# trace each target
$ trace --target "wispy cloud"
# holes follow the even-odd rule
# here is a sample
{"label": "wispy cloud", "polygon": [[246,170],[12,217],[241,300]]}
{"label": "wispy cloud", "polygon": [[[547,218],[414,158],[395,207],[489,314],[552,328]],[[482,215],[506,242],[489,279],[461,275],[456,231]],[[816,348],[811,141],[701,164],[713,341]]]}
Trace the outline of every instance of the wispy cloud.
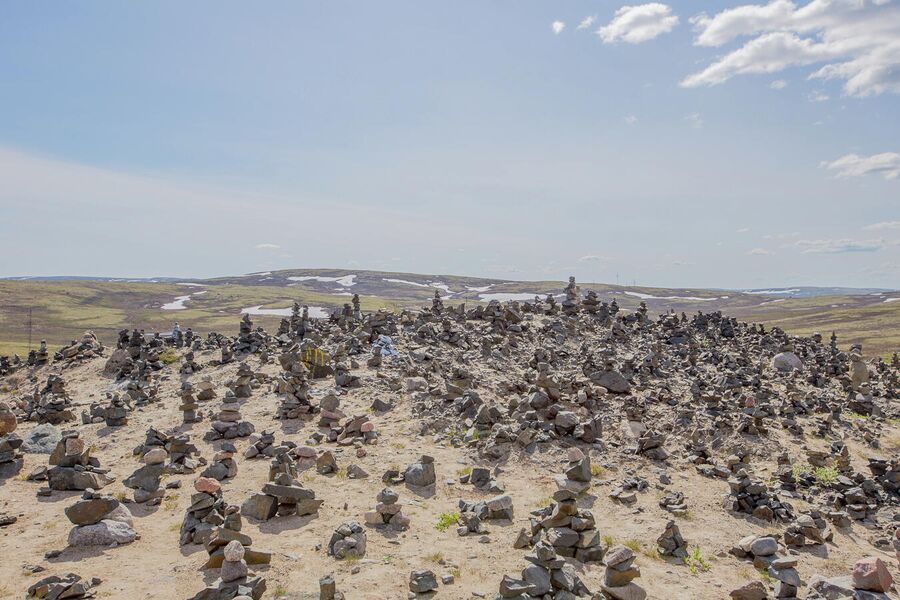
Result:
{"label": "wispy cloud", "polygon": [[787,81],[783,79],[778,79],[771,82],[769,88],[776,90],[781,90],[785,89],[788,85]]}
{"label": "wispy cloud", "polygon": [[826,240],[798,240],[795,245],[801,249],[802,253],[807,254],[831,254],[865,252],[874,252],[882,249],[885,245],[883,240],[876,240],[828,239]]}
{"label": "wispy cloud", "polygon": [[609,258],[604,256],[596,255],[586,255],[579,258],[577,262],[608,262]]}
{"label": "wispy cloud", "polygon": [[667,5],[659,3],[650,3],[634,6],[624,6],[617,10],[612,20],[606,25],[598,29],[597,33],[605,43],[613,43],[621,41],[632,44],[639,44],[653,39],[672,30],[679,22],[678,16],[672,14],[671,8]]}
{"label": "wispy cloud", "polygon": [[551,29],[555,35],[559,35],[565,29],[566,25],[563,21],[556,20],[551,25]]}
{"label": "wispy cloud", "polygon": [[701,114],[697,112],[686,115],[683,119],[690,124],[693,128],[697,129],[702,128],[704,124],[704,121]]}
{"label": "wispy cloud", "polygon": [[596,15],[592,15],[586,17],[581,21],[577,27],[578,30],[586,29],[590,27],[595,23],[596,19]]}
{"label": "wispy cloud", "polygon": [[256,249],[264,250],[267,249],[272,249],[272,250],[281,248],[281,246],[276,244],[270,243],[260,243],[255,246]]}
{"label": "wispy cloud", "polygon": [[736,230],[737,233],[746,233],[752,230],[748,227],[743,227]]}
{"label": "wispy cloud", "polygon": [[885,221],[872,224],[864,227],[864,230],[878,231],[885,230],[900,230],[900,221]]}
{"label": "wispy cloud", "polygon": [[755,256],[763,256],[774,255],[775,253],[774,251],[764,248],[758,247],[752,249],[747,252],[748,255]]}
{"label": "wispy cloud", "polygon": [[839,177],[857,177],[874,174],[881,174],[886,179],[890,180],[900,178],[900,154],[893,152],[887,152],[868,156],[862,156],[855,154],[848,154],[833,161],[823,161],[820,166],[829,170],[837,171]]}
{"label": "wispy cloud", "polygon": [[702,13],[690,19],[696,31],[695,46],[719,47],[738,38],[749,37],[740,47],[716,58],[709,66],[685,78],[680,85],[687,87],[709,86],[720,84],[738,75],[776,73],[790,68],[822,64],[820,68],[809,75],[810,79],[842,79],[844,93],[851,96],[867,96],[887,92],[900,93],[900,5],[884,0],[813,0],[802,4],[787,0],[773,0],[766,4],[746,4],[726,9],[712,16]]}
{"label": "wispy cloud", "polygon": [[624,119],[625,123],[629,125],[633,125],[637,123],[639,120],[635,115],[627,115]]}
{"label": "wispy cloud", "polygon": [[812,91],[807,97],[810,102],[824,102],[830,99],[829,95],[821,91]]}

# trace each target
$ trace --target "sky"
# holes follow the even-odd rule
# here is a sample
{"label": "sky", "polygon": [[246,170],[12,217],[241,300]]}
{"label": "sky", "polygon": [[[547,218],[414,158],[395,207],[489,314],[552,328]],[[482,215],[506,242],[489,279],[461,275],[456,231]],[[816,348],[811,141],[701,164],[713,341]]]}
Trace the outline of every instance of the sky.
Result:
{"label": "sky", "polygon": [[290,268],[338,268],[544,280],[576,275],[580,280],[652,286],[734,288],[810,285],[900,288],[900,0],[703,1],[633,4],[600,0],[460,0],[452,2],[162,1],[152,2],[6,2],[0,14],[0,276],[211,277]]}

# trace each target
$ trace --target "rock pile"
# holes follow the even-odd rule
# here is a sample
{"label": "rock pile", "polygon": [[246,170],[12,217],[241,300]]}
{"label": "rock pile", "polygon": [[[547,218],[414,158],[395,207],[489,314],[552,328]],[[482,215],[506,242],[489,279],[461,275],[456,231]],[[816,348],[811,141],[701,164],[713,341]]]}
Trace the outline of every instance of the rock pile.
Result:
{"label": "rock pile", "polygon": [[22,438],[13,433],[0,435],[0,477],[7,477],[19,472],[23,464],[23,455],[19,450],[23,443]]}
{"label": "rock pile", "polygon": [[770,492],[768,486],[761,481],[752,479],[746,470],[742,469],[733,477],[729,478],[730,494],[725,498],[724,509],[732,511],[750,514],[759,519],[766,521],[780,520],[785,522],[791,520],[793,516],[793,508],[787,503],[781,501],[775,493]]}
{"label": "rock pile", "polygon": [[101,546],[120,545],[130,543],[136,539],[137,535],[133,527],[132,515],[125,506],[113,497],[86,490],[80,500],[65,509],[66,516],[74,526],[68,537],[68,546]]}
{"label": "rock pile", "polygon": [[72,402],[65,389],[66,384],[64,379],[58,375],[50,375],[44,387],[39,391],[35,391],[26,409],[26,419],[40,423],[48,423],[56,425],[62,423],[75,420],[75,415],[72,409]]}
{"label": "rock pile", "polygon": [[522,530],[517,541],[518,546],[534,544],[542,540],[554,547],[556,552],[565,557],[572,558],[584,563],[602,561],[604,554],[604,549],[601,543],[600,534],[596,528],[594,516],[590,510],[577,508],[576,495],[567,490],[559,490],[553,494],[554,501],[548,506],[531,512],[529,534]]}
{"label": "rock pile", "polygon": [[211,430],[204,436],[204,440],[208,441],[212,441],[220,439],[233,439],[243,437],[247,437],[255,431],[254,425],[250,422],[241,420],[240,406],[230,389],[226,394],[226,396],[215,419],[211,424]]}
{"label": "rock pile", "polygon": [[558,557],[552,546],[542,541],[536,544],[532,552],[524,557],[530,564],[522,570],[521,578],[513,578],[505,574],[499,586],[499,598],[513,598],[520,599],[549,597],[558,598],[590,596],[590,592],[579,578],[574,567]]}
{"label": "rock pile", "polygon": [[308,369],[300,359],[300,346],[296,344],[277,357],[283,370],[276,382],[276,391],[283,396],[276,418],[281,419],[295,419],[316,411],[310,401],[309,394]]}
{"label": "rock pile", "polygon": [[367,524],[375,526],[386,525],[395,530],[403,530],[409,527],[409,518],[402,514],[402,507],[398,503],[399,495],[390,488],[383,488],[378,494],[376,499],[377,503],[374,511],[370,511],[365,514],[365,520]]}
{"label": "rock pile", "polygon": [[193,385],[189,382],[183,382],[181,386],[181,403],[177,410],[183,411],[183,423],[192,423],[199,422],[201,419],[197,412],[199,405],[194,395]]}
{"label": "rock pile", "polygon": [[241,510],[244,515],[264,522],[277,516],[305,516],[317,513],[324,500],[316,499],[315,494],[312,490],[304,488],[300,482],[287,473],[282,472],[276,474],[273,480],[263,486],[262,491],[249,497],[244,503]]}
{"label": "rock pile", "polygon": [[202,477],[211,478],[220,481],[234,478],[238,473],[237,463],[234,458],[236,451],[235,446],[228,441],[222,444],[222,449],[216,452],[211,462],[202,473]]}
{"label": "rock pile", "polygon": [[330,539],[327,546],[327,554],[337,559],[342,559],[350,557],[356,558],[360,558],[365,555],[366,547],[366,534],[364,529],[357,521],[349,521],[342,524],[335,530]]}
{"label": "rock pile", "polygon": [[574,448],[569,451],[569,459],[567,467],[564,474],[555,476],[555,482],[559,489],[567,490],[575,494],[580,494],[585,492],[589,489],[592,476],[590,457],[585,455],[581,450]]}
{"label": "rock pile", "polygon": [[403,475],[403,479],[407,485],[418,487],[427,487],[435,484],[436,480],[436,475],[433,457],[426,455],[422,455],[418,461],[409,465],[406,469]]}
{"label": "rock pile", "polygon": [[687,544],[683,538],[676,523],[670,520],[667,523],[664,531],[657,540],[657,545],[658,553],[663,556],[670,556],[682,559],[688,557]]}
{"label": "rock pile", "polygon": [[618,545],[610,548],[606,554],[603,561],[606,566],[602,590],[605,597],[617,600],[641,600],[646,597],[646,592],[637,584],[632,581],[640,576],[640,569],[634,564],[635,556],[634,552],[625,546]]}
{"label": "rock pile", "polygon": [[107,393],[107,402],[106,406],[99,403],[92,403],[89,411],[81,411],[82,424],[99,423],[104,422],[107,427],[118,427],[127,425],[128,421],[128,414],[130,409],[124,400],[116,393]]}
{"label": "rock pile", "polygon": [[85,581],[78,575],[71,572],[62,576],[49,576],[41,579],[27,588],[27,598],[38,600],[43,599],[47,600],[70,599],[76,600],[96,597],[92,589],[96,584],[92,581]]}
{"label": "rock pile", "polygon": [[157,458],[162,450],[169,461],[166,466],[166,472],[173,474],[184,474],[191,473],[200,466],[206,464],[205,458],[199,457],[200,452],[196,446],[190,442],[189,434],[168,433],[162,432],[151,426],[147,431],[144,443],[134,449],[133,454],[143,460],[149,452],[156,452]]}
{"label": "rock pile", "polygon": [[70,431],[64,431],[49,459],[50,468],[45,472],[51,490],[68,491],[99,490],[116,479],[108,475],[109,469],[101,469],[99,460],[91,455],[91,449],[85,447],[85,443],[78,432]]}

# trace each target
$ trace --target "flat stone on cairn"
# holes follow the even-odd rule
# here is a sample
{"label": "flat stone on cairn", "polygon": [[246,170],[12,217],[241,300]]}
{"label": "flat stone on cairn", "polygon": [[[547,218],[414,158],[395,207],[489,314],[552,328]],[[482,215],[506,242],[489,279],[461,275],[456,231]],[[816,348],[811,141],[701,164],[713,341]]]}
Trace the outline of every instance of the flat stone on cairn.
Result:
{"label": "flat stone on cairn", "polygon": [[247,437],[255,431],[254,425],[248,421],[241,421],[240,405],[236,400],[233,393],[229,390],[226,395],[216,418],[211,424],[212,429],[205,434],[204,439],[207,441],[213,441],[219,439],[233,439],[241,437]]}
{"label": "flat stone on cairn", "polygon": [[50,489],[61,491],[81,491],[89,489],[98,490],[113,482],[114,478],[108,475],[108,470],[100,468],[99,460],[91,455],[90,448],[85,448],[85,444],[79,433],[72,431],[67,431],[62,433],[62,438],[57,444],[49,459],[50,468],[46,472]]}

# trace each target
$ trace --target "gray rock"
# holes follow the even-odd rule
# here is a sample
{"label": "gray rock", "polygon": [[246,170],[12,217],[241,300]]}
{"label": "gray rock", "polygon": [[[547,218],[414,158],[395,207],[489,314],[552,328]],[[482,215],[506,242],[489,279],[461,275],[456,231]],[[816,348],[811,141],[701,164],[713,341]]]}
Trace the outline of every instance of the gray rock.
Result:
{"label": "gray rock", "polygon": [[70,532],[68,538],[68,544],[73,547],[92,546],[107,546],[115,544],[125,544],[133,542],[136,538],[136,532],[128,525],[119,521],[103,520],[96,524],[74,527]]}

